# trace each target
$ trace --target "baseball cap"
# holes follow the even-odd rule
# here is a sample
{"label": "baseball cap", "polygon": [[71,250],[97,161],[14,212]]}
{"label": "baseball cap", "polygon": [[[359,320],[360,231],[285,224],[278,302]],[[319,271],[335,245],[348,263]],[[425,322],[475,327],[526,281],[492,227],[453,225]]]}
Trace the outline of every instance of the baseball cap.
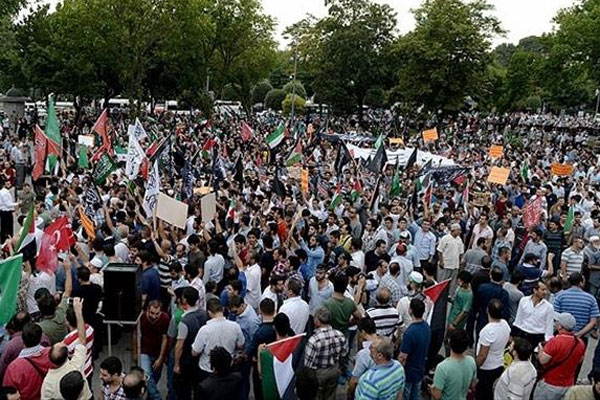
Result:
{"label": "baseball cap", "polygon": [[572,314],[565,312],[561,313],[559,313],[556,318],[556,320],[564,329],[568,331],[572,331],[576,325],[576,321]]}
{"label": "baseball cap", "polygon": [[450,227],[450,230],[462,230],[461,225],[457,223],[453,223]]}
{"label": "baseball cap", "polygon": [[405,240],[405,239],[409,239],[409,235],[408,232],[402,232],[399,234],[399,238]]}

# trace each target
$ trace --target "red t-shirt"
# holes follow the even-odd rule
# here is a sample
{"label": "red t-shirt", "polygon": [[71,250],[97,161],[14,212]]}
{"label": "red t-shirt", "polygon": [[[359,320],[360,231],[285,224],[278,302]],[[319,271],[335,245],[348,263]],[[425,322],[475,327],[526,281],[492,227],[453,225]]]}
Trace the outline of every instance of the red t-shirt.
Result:
{"label": "red t-shirt", "polygon": [[40,400],[41,396],[41,389],[43,380],[49,369],[55,368],[49,358],[49,348],[44,348],[39,355],[26,357],[38,367],[39,371],[34,368],[29,361],[24,358],[20,357],[10,363],[6,370],[2,385],[6,387],[13,387],[17,389],[20,394],[22,400]]}
{"label": "red t-shirt", "polygon": [[[544,347],[544,352],[552,357],[548,364],[544,367],[552,369],[544,375],[544,381],[550,385],[562,387],[568,387],[574,385],[575,377],[575,372],[585,353],[585,346],[582,340],[576,338],[571,334],[559,334],[548,342]],[[579,341],[573,352],[574,340]],[[558,362],[560,366],[553,367]]]}
{"label": "red t-shirt", "polygon": [[162,311],[161,314],[155,322],[150,322],[146,313],[142,314],[140,323],[141,325],[141,353],[149,355],[157,359],[160,355],[163,334],[166,335],[168,330],[170,320],[169,315]]}

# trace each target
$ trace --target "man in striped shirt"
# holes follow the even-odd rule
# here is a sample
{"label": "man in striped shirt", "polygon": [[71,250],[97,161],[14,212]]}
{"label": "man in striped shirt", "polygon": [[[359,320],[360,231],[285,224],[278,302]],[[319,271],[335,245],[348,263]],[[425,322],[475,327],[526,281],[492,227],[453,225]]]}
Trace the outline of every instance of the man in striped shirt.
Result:
{"label": "man in striped shirt", "polygon": [[[63,342],[67,347],[70,359],[72,357],[76,347],[79,343],[76,316],[73,307],[68,307],[66,314],[66,319],[70,334],[69,332],[63,341]],[[82,373],[83,372],[84,376],[88,381],[90,388],[93,374],[93,369],[92,352],[94,344],[94,329],[86,322],[85,328],[87,356]]]}
{"label": "man in striped shirt", "polygon": [[396,400],[402,392],[404,387],[404,370],[401,364],[397,361],[392,359],[393,357],[394,346],[389,339],[383,339],[376,344],[371,344],[371,357],[376,365],[362,375],[359,381],[356,394],[356,399]]}
{"label": "man in striped shirt", "polygon": [[377,306],[371,308],[366,311],[368,317],[375,322],[377,334],[383,337],[392,338],[397,331],[400,325],[400,318],[398,310],[394,306],[390,305],[390,298],[391,294],[388,288],[383,288],[378,291],[376,298],[377,300]]}
{"label": "man in striped shirt", "polygon": [[584,246],[582,238],[575,238],[572,245],[568,249],[564,251],[561,257],[561,261],[560,265],[563,278],[564,280],[570,275],[574,273],[579,273],[581,272],[584,259],[584,255],[583,248]]}
{"label": "man in striped shirt", "polygon": [[576,325],[572,332],[578,337],[582,338],[587,346],[587,334],[596,326],[596,322],[600,314],[596,299],[588,293],[583,291],[584,281],[583,274],[576,272],[569,275],[569,281],[571,287],[557,295],[554,305],[554,311],[557,313],[568,313],[574,316],[576,321]]}

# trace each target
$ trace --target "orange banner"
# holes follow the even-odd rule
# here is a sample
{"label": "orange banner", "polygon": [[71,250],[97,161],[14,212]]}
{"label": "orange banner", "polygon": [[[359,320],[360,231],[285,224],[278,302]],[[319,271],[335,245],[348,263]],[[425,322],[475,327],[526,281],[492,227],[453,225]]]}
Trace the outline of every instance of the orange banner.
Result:
{"label": "orange banner", "polygon": [[493,146],[491,146],[489,150],[489,153],[492,158],[501,158],[503,155],[503,146],[495,145]]}
{"label": "orange banner", "polygon": [[504,185],[507,181],[510,173],[510,170],[506,168],[496,167],[492,167],[492,170],[491,170],[487,180],[488,182],[493,183]]}
{"label": "orange banner", "polygon": [[552,173],[557,176],[569,176],[573,174],[574,169],[573,165],[569,164],[561,164],[555,163],[551,165],[551,167]]}
{"label": "orange banner", "polygon": [[302,169],[301,174],[301,189],[304,193],[308,193],[309,191],[309,173],[308,169]]}
{"label": "orange banner", "polygon": [[422,132],[422,135],[425,142],[434,141],[435,141],[438,139],[438,135],[437,128],[433,128],[433,129],[426,130]]}

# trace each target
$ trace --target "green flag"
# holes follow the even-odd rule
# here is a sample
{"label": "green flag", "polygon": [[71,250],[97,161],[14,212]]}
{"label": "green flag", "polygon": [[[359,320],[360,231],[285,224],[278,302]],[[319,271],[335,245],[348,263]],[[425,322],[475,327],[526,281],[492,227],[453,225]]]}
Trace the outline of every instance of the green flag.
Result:
{"label": "green flag", "polygon": [[78,167],[82,169],[86,169],[90,167],[89,166],[87,154],[87,150],[85,146],[81,145],[80,148],[79,154]]}
{"label": "green flag", "polygon": [[375,146],[375,149],[377,149],[383,144],[384,138],[383,134],[381,134],[377,139],[374,146]]}
{"label": "green flag", "polygon": [[563,232],[570,232],[572,228],[574,220],[574,208],[575,207],[571,206],[568,211],[563,230]]}
{"label": "green flag", "polygon": [[528,181],[529,177],[529,169],[527,160],[525,160],[521,169],[521,176],[523,180]]}
{"label": "green flag", "polygon": [[4,325],[11,319],[15,312],[21,276],[23,259],[23,254],[18,254],[0,262],[0,324]]}
{"label": "green flag", "polygon": [[49,172],[54,173],[56,164],[59,156],[60,156],[61,140],[60,130],[59,127],[54,104],[54,99],[49,96],[48,104],[47,117],[45,125],[45,133],[50,143],[48,143],[48,164]]}
{"label": "green flag", "polygon": [[402,192],[402,189],[400,181],[400,176],[399,169],[397,168],[393,178],[389,193],[390,197],[391,198],[399,196]]}
{"label": "green flag", "polygon": [[281,143],[284,138],[285,134],[285,124],[281,123],[280,124],[276,130],[267,136],[265,140],[268,145],[270,149],[272,149],[276,147]]}
{"label": "green flag", "polygon": [[92,172],[92,177],[95,183],[99,185],[103,185],[112,172],[117,169],[116,163],[108,153],[104,153],[97,162]]}

